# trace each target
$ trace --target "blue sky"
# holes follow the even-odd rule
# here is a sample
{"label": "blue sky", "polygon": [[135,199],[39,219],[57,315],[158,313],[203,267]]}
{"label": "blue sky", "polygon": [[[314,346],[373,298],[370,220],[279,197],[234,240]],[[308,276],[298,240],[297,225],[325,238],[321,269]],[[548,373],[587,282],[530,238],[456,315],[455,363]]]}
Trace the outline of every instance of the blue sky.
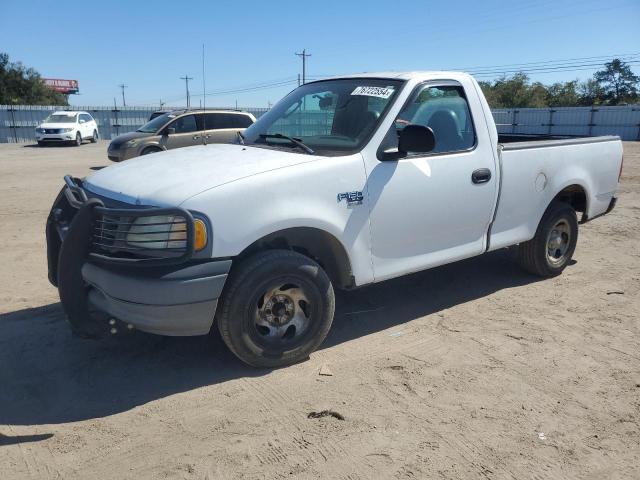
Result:
{"label": "blue sky", "polygon": [[[293,54],[305,48],[313,55],[308,59],[307,77],[381,70],[478,69],[484,67],[636,53],[634,71],[640,74],[640,0],[603,0],[420,1],[255,1],[233,2],[211,1],[114,1],[63,3],[50,1],[0,0],[0,51],[6,51],[12,59],[36,68],[43,76],[79,80],[81,95],[69,98],[74,105],[112,104],[114,96],[121,105],[120,84],[127,83],[126,96],[128,105],[157,105],[161,98],[170,105],[185,105],[184,82],[179,77],[191,75],[192,105],[198,105],[202,94],[202,43],[205,47],[207,106],[259,106],[274,102],[295,87],[302,62]],[[573,70],[549,72],[532,71],[542,65],[529,65],[532,79],[546,82],[590,77],[597,68],[588,64],[602,59],[560,62]],[[268,86],[257,90],[241,91],[258,86]]]}

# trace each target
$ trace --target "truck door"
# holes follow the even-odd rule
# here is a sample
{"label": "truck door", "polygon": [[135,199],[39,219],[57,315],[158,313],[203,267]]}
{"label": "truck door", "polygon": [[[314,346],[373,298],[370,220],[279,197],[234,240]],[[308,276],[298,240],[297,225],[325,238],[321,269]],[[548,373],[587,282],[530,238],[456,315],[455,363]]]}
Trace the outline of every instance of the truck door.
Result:
{"label": "truck door", "polygon": [[[471,111],[481,113],[482,107],[475,91],[469,100],[462,86],[456,81],[424,83],[415,88],[380,146],[377,160],[367,159],[369,173],[367,182],[370,204],[372,254],[376,281],[446,263],[479,254],[484,251],[487,230],[490,223],[497,194],[497,177],[491,143],[483,117],[479,114],[475,127]],[[406,157],[395,160],[379,161],[385,158],[383,151],[397,147],[399,132],[408,124],[426,125],[433,130],[436,141],[434,150],[427,154],[409,152]]]}

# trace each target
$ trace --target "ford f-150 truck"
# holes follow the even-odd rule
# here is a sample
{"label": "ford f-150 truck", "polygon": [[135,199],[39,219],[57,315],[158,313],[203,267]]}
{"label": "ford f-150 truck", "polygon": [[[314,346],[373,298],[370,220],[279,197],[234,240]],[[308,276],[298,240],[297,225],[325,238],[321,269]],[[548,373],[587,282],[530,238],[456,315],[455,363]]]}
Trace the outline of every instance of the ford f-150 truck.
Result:
{"label": "ford f-150 truck", "polygon": [[215,324],[226,344],[241,360],[253,366],[279,367],[303,360],[320,345],[330,329],[334,314],[334,288],[351,289],[515,245],[517,259],[530,273],[548,278],[560,274],[570,261],[576,247],[578,226],[613,209],[622,165],[622,145],[618,137],[581,138],[498,134],[488,105],[477,82],[468,74],[452,72],[412,72],[355,75],[307,83],[295,89],[237,138],[236,144],[197,146],[154,154],[105,168],[84,179],[65,177],[65,185],[54,203],[47,224],[49,279],[58,287],[61,301],[74,332],[92,337],[112,329],[133,328],[164,335],[203,335]]}

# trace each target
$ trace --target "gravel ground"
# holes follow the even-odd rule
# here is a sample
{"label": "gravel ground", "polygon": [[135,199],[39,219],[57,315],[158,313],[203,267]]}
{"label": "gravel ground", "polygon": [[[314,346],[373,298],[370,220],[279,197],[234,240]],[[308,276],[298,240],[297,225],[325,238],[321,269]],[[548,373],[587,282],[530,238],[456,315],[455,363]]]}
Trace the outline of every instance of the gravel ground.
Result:
{"label": "gravel ground", "polygon": [[[0,263],[0,478],[105,479],[331,478],[336,479],[402,478],[637,479],[640,460],[640,143],[625,143],[625,164],[618,207],[611,214],[582,226],[574,263],[560,277],[543,281],[521,272],[502,251],[340,295],[333,329],[323,346],[307,362],[273,372],[243,367],[226,349],[217,335],[191,338],[165,338],[136,332],[95,342],[72,338],[64,319],[55,289],[47,282],[43,223],[65,173],[81,176],[108,164],[105,142],[74,148],[0,145]],[[308,418],[308,413],[333,410],[343,417]],[[318,375],[323,365],[331,371],[331,376]]]}

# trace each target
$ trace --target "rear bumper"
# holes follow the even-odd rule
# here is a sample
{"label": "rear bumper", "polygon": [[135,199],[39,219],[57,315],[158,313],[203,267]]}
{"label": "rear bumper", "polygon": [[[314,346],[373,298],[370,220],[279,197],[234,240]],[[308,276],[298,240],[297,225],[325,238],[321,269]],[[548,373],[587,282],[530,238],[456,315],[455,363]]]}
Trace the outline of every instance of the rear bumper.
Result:
{"label": "rear bumper", "polygon": [[145,269],[129,268],[109,268],[86,262],[82,268],[82,277],[90,287],[88,295],[89,302],[94,308],[135,327],[140,330],[157,334],[175,336],[200,335],[208,333],[212,325],[218,301],[231,266],[231,260],[222,260],[170,268]]}

